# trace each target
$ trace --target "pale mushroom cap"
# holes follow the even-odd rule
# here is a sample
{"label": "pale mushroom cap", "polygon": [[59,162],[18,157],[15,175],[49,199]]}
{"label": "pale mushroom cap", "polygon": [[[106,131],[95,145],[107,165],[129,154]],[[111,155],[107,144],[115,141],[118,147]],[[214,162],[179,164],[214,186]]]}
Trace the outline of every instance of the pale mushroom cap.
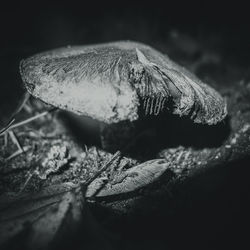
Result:
{"label": "pale mushroom cap", "polygon": [[171,102],[171,112],[180,116],[187,115],[196,122],[210,124],[214,124],[224,119],[227,113],[225,101],[217,91],[202,82],[184,68],[176,64],[165,55],[146,45],[136,42],[121,41],[111,43],[83,46],[77,46],[57,49],[39,54],[22,61],[20,65],[21,75],[27,89],[32,95],[54,106],[99,120],[109,124],[125,120],[135,121],[139,116],[140,105],[145,114],[157,114]]}

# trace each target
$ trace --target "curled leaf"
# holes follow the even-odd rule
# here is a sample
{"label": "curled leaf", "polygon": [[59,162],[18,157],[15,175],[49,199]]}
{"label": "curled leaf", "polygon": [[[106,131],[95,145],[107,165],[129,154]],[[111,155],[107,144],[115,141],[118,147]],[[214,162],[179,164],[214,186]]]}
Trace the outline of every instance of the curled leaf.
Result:
{"label": "curled leaf", "polygon": [[87,188],[86,197],[92,197],[93,195],[96,197],[101,197],[117,195],[133,192],[142,188],[156,181],[169,167],[169,163],[163,159],[155,159],[153,160],[147,161],[143,163],[129,169],[125,171],[119,175],[110,182],[101,184],[99,179],[94,180]]}

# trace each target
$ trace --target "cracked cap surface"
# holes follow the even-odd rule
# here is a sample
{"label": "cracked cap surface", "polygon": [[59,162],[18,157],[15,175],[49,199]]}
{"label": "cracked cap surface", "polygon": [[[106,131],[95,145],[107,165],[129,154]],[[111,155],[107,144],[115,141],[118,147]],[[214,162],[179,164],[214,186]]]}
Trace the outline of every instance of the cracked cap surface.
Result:
{"label": "cracked cap surface", "polygon": [[158,115],[162,110],[168,109],[172,113],[181,116],[189,116],[195,123],[214,124],[224,119],[227,114],[226,102],[216,90],[201,81],[195,76],[184,68],[176,64],[166,56],[151,47],[137,42],[123,41],[85,46],[76,46],[57,49],[38,54],[21,61],[20,68],[22,79],[29,93],[47,103],[52,105],[81,115],[85,115],[109,124],[127,120],[133,121],[139,119],[139,108],[146,114]]}

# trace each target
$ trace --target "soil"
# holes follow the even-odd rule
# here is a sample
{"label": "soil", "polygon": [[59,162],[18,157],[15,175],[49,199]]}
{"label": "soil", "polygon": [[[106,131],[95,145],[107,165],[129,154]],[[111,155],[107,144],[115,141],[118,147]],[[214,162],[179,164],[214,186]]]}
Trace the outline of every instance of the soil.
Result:
{"label": "soil", "polygon": [[[124,152],[121,160],[99,176],[104,180],[112,181],[120,174],[147,160],[159,158],[169,165],[162,176],[148,185],[140,187],[136,191],[114,196],[88,199],[88,206],[98,225],[106,230],[110,235],[104,239],[108,249],[134,249],[178,249],[189,248],[216,249],[245,243],[247,234],[243,227],[247,226],[249,202],[250,130],[250,84],[247,67],[230,59],[234,55],[226,54],[222,47],[224,36],[214,35],[212,42],[208,35],[198,36],[179,31],[174,29],[167,37],[159,42],[152,41],[151,45],[167,54],[173,59],[185,66],[221,93],[226,98],[228,107],[228,116],[222,123],[212,126],[194,124],[187,119],[168,115],[151,118],[145,122],[153,132],[138,142],[131,152]],[[64,191],[64,183],[80,184],[87,181],[111,159],[114,153],[103,150],[100,145],[98,128],[93,129],[77,130],[78,124],[72,124],[71,114],[56,110],[32,122],[8,131],[0,136],[0,195],[1,213],[6,215],[6,202],[18,200],[23,196],[28,197],[39,196],[44,190],[57,195],[59,191],[49,190],[53,186],[61,186]],[[2,99],[0,117],[2,127],[9,120],[24,91],[18,86],[16,93],[9,93],[9,87],[2,88],[12,99]],[[31,97],[22,110],[16,117],[15,124],[52,108]],[[24,152],[18,150],[17,139]]]}

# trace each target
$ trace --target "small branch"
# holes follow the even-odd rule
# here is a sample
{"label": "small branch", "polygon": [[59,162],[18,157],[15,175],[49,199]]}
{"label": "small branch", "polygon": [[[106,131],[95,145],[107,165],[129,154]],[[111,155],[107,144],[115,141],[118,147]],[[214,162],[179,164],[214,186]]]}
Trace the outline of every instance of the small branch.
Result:
{"label": "small branch", "polygon": [[82,184],[85,184],[87,186],[92,182],[100,175],[109,167],[113,164],[115,160],[119,159],[121,156],[121,152],[119,151],[117,151],[108,162],[104,164],[102,168],[93,175],[95,176],[89,177],[91,178],[84,183]]}
{"label": "small branch", "polygon": [[23,152],[24,152],[23,148],[20,143],[18,139],[13,131],[9,131],[8,134],[9,134],[12,141],[17,147],[18,149],[19,150]]}
{"label": "small branch", "polygon": [[15,118],[12,118],[5,127],[0,130],[0,135],[4,134],[11,126],[15,120]]}
{"label": "small branch", "polygon": [[2,129],[0,131],[0,135],[7,131],[13,123],[15,121],[15,117],[23,108],[30,97],[30,94],[27,92],[26,92],[24,97],[17,109],[15,110],[11,116],[10,120],[6,126]]}
{"label": "small branch", "polygon": [[7,131],[24,125],[31,122],[48,114],[56,110],[58,108],[53,108],[49,110],[48,110],[36,115],[25,120],[14,124],[12,126],[13,121],[10,122],[12,123],[9,123],[7,127],[6,127],[0,131],[0,134],[7,132]]}
{"label": "small branch", "polygon": [[12,117],[16,116],[19,112],[23,109],[30,97],[30,94],[27,92],[26,92],[22,101],[17,109],[13,114]]}
{"label": "small branch", "polygon": [[5,158],[6,163],[7,162],[14,158],[15,157],[19,156],[19,155],[28,151],[31,147],[29,146],[24,146],[22,150],[19,149],[11,155],[9,157]]}
{"label": "small branch", "polygon": [[8,133],[4,133],[3,136],[4,134],[4,147],[6,148],[8,144]]}
{"label": "small branch", "polygon": [[21,194],[24,190],[30,181],[34,174],[34,172],[31,173],[29,170],[28,175],[24,183],[18,192],[18,194]]}

